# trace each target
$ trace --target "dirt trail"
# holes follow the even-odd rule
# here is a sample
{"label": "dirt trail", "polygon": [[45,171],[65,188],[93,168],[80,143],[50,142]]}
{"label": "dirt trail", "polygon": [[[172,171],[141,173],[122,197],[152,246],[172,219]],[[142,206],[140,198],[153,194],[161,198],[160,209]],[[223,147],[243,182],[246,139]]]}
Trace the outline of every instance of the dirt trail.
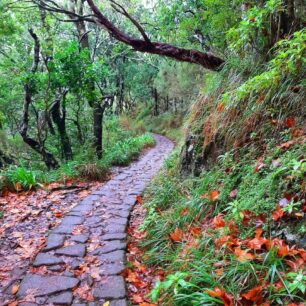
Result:
{"label": "dirt trail", "polygon": [[[126,230],[129,216],[138,195],[142,192],[147,184],[161,167],[165,158],[173,148],[173,143],[163,136],[155,135],[156,141],[156,146],[148,151],[140,159],[129,166],[121,169],[119,174],[115,176],[101,187],[93,191],[66,213],[60,224],[44,235],[48,236],[43,249],[39,251],[37,255],[28,267],[14,271],[11,282],[1,287],[0,300],[0,305],[9,305],[8,301],[12,299],[12,292],[19,301],[19,305],[27,306],[38,305],[101,305],[106,302],[110,302],[109,306],[127,306],[125,281],[121,275],[125,267],[126,255]],[[0,252],[0,264],[3,259]]]}

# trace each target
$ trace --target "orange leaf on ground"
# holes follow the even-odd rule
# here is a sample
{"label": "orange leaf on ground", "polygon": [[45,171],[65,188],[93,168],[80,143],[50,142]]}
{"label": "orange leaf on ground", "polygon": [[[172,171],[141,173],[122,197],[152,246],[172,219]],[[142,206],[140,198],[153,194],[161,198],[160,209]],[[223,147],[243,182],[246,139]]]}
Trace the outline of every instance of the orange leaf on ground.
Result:
{"label": "orange leaf on ground", "polygon": [[247,242],[247,246],[248,246],[252,249],[256,250],[260,250],[265,243],[266,243],[267,239],[261,237],[262,233],[262,229],[261,228],[257,228],[255,231],[255,238]]}
{"label": "orange leaf on ground", "polygon": [[213,227],[216,228],[221,228],[225,227],[226,224],[221,214],[218,214],[213,220]]}
{"label": "orange leaf on ground", "polygon": [[14,296],[18,291],[19,289],[19,285],[13,285],[11,291]]}
{"label": "orange leaf on ground", "polygon": [[296,128],[291,131],[291,136],[292,138],[296,138],[300,137],[304,135],[304,131],[303,130],[299,128]]}
{"label": "orange leaf on ground", "polygon": [[202,230],[200,227],[191,227],[190,230],[191,234],[196,237],[197,237],[201,234]]}
{"label": "orange leaf on ground", "polygon": [[232,306],[233,304],[233,299],[232,295],[228,294],[224,289],[221,289],[216,287],[212,290],[207,290],[206,292],[209,296],[214,297],[220,298],[223,302],[224,304],[222,305],[227,306]]}
{"label": "orange leaf on ground", "polygon": [[245,261],[254,259],[254,254],[248,252],[248,250],[242,250],[240,249],[242,248],[238,247],[234,250],[236,257],[237,255],[237,260],[241,262],[245,262]]}
{"label": "orange leaf on ground", "polygon": [[241,295],[246,299],[255,302],[261,299],[262,299],[262,286],[256,286],[247,292]]}
{"label": "orange leaf on ground", "polygon": [[283,149],[287,149],[293,145],[294,143],[295,142],[291,140],[289,141],[288,141],[284,143],[282,143],[279,147]]}
{"label": "orange leaf on ground", "polygon": [[218,199],[219,195],[219,191],[215,190],[210,193],[210,197],[212,201],[216,201]]}
{"label": "orange leaf on ground", "polygon": [[217,107],[217,111],[220,112],[222,112],[223,111],[225,106],[224,103],[219,103]]}
{"label": "orange leaf on ground", "polygon": [[206,193],[201,196],[201,198],[207,199],[214,202],[215,201],[218,199],[219,195],[219,191],[215,190],[211,191],[210,193]]}
{"label": "orange leaf on ground", "polygon": [[183,231],[181,229],[177,228],[170,234],[170,236],[172,241],[177,242],[181,242],[183,238]]}
{"label": "orange leaf on ground", "polygon": [[54,211],[54,213],[53,213],[56,218],[62,218],[63,217],[63,213],[60,211]]}
{"label": "orange leaf on ground", "polygon": [[136,202],[140,204],[143,204],[143,199],[141,195],[137,195],[136,198]]}
{"label": "orange leaf on ground", "polygon": [[133,294],[132,297],[133,302],[137,303],[141,303],[144,302],[144,298],[139,294]]}
{"label": "orange leaf on ground", "polygon": [[275,211],[274,210],[272,214],[273,216],[273,220],[276,221],[283,217],[284,213],[284,212],[281,208],[279,204],[278,204]]}
{"label": "orange leaf on ground", "polygon": [[295,126],[295,119],[293,117],[289,117],[284,120],[284,125],[286,128],[290,128],[294,126]]}

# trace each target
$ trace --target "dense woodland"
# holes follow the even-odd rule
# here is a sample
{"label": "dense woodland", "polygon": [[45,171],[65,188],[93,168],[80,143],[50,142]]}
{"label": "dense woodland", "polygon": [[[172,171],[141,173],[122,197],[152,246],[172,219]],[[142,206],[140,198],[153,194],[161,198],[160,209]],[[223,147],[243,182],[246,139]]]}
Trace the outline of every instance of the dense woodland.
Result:
{"label": "dense woodland", "polygon": [[[34,190],[55,181],[64,181],[68,178],[89,182],[105,180],[113,165],[123,166],[138,158],[144,148],[155,145],[152,132],[165,135],[175,142],[176,148],[166,162],[162,171],[149,186],[140,202],[145,211],[140,227],[142,235],[132,235],[137,255],[137,264],[131,263],[126,273],[131,305],[304,305],[306,292],[305,260],[306,256],[305,109],[306,6],[303,0],[262,0],[258,1],[226,0],[156,0],[152,1],[76,0],[0,0],[0,188],[4,198],[7,193]],[[0,223],[10,211],[0,206]]]}

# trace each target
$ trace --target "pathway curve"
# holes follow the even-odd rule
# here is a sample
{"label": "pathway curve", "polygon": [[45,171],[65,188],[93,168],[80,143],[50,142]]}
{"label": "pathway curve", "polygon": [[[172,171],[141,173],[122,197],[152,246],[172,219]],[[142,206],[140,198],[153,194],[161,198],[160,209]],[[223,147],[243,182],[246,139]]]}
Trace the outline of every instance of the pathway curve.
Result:
{"label": "pathway curve", "polygon": [[156,141],[156,146],[148,151],[142,158],[122,170],[118,175],[80,202],[63,218],[61,223],[49,233],[45,248],[36,257],[30,270],[23,279],[18,289],[17,296],[21,306],[44,305],[79,305],[100,306],[107,301],[112,306],[123,306],[127,305],[125,284],[124,279],[121,275],[125,267],[126,231],[129,216],[138,195],[143,191],[146,185],[161,167],[165,158],[173,148],[173,143],[163,136],[155,135]]}

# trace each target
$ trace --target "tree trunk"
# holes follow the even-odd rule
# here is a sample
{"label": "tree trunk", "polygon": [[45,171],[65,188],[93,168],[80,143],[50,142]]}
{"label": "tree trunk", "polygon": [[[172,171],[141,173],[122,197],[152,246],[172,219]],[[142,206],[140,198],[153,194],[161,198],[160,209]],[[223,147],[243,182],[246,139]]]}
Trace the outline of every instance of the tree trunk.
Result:
{"label": "tree trunk", "polygon": [[[59,167],[59,165],[53,154],[47,151],[44,146],[44,143],[36,140],[28,135],[29,117],[29,109],[32,102],[32,91],[31,80],[30,80],[24,84],[24,97],[23,112],[20,131],[19,132],[24,142],[30,146],[34,150],[41,155],[48,169],[53,169]],[[32,29],[29,29],[29,32],[34,41],[34,49],[33,62],[32,67],[30,72],[34,75],[37,70],[40,59],[40,47],[39,40],[37,36]]]}
{"label": "tree trunk", "polygon": [[154,116],[158,116],[159,112],[158,101],[158,93],[156,88],[153,88],[154,104]]}
{"label": "tree trunk", "polygon": [[103,153],[103,117],[104,111],[103,106],[102,108],[100,104],[96,104],[93,109],[93,114],[94,142],[94,147],[96,151],[96,154],[98,159],[102,159]]}
{"label": "tree trunk", "polygon": [[[73,159],[73,155],[70,140],[67,133],[66,128],[66,105],[65,100],[66,92],[63,97],[63,101],[61,104],[61,99],[60,97],[56,99],[56,100],[52,106],[51,110],[52,118],[57,127],[60,138],[62,153],[63,158],[67,161]],[[62,115],[60,108],[62,105]]]}

